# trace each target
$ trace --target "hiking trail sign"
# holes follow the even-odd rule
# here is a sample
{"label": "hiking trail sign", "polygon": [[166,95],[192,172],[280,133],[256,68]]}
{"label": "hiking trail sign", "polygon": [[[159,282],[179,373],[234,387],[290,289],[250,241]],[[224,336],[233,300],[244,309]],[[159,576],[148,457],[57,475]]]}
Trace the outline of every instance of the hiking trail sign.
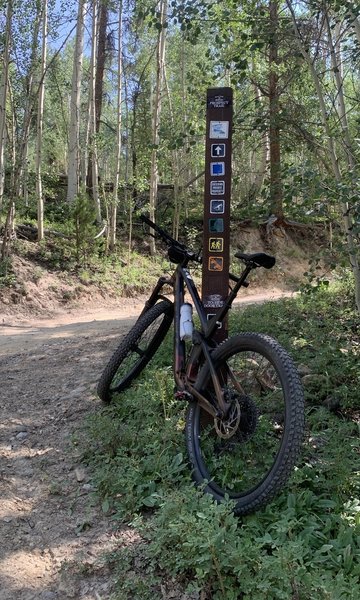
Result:
{"label": "hiking trail sign", "polygon": [[[202,300],[208,318],[212,317],[216,310],[222,306],[229,290],[230,207],[231,191],[232,122],[233,114],[233,93],[231,88],[212,88],[207,91],[206,132],[204,210],[203,245],[202,290]],[[217,341],[227,338],[227,324],[225,320],[222,327],[217,333]]]}

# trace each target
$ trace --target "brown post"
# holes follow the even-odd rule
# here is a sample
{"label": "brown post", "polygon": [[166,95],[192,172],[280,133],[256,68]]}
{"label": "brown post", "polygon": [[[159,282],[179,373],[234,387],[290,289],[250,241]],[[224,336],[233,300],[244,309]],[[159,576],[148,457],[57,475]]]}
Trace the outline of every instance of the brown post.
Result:
{"label": "brown post", "polygon": [[[209,319],[221,307],[229,291],[229,276],[230,218],[232,133],[233,97],[232,88],[216,88],[207,90],[207,115],[206,138],[205,173],[203,248],[202,288],[202,300]],[[224,322],[216,337],[217,341],[221,341],[227,337],[227,322]]]}

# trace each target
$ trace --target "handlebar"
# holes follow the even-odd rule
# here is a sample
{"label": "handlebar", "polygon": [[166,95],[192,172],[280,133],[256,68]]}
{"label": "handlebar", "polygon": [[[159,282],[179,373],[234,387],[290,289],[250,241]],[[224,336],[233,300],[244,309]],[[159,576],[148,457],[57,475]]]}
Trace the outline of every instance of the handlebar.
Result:
{"label": "handlebar", "polygon": [[184,254],[184,258],[188,260],[194,261],[199,263],[203,262],[202,261],[201,257],[196,253],[189,249],[182,243],[174,239],[174,238],[158,225],[152,221],[145,215],[141,213],[140,218],[144,223],[150,226],[167,245],[169,248],[173,248],[178,250]]}

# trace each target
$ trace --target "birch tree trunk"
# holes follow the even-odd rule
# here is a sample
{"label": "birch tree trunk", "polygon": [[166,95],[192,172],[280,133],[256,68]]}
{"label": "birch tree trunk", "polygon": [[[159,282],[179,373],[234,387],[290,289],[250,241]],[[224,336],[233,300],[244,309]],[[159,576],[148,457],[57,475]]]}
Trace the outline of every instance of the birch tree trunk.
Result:
{"label": "birch tree trunk", "polygon": [[6,109],[8,90],[8,77],[10,53],[13,7],[13,1],[9,0],[7,6],[5,40],[3,55],[3,64],[0,85],[0,211],[2,207],[4,191],[5,177],[5,152],[6,130]]}
{"label": "birch tree trunk", "polygon": [[341,128],[342,132],[342,140],[345,152],[347,165],[351,172],[354,170],[356,163],[352,142],[350,138],[344,92],[344,84],[343,67],[341,51],[341,27],[340,23],[336,22],[334,27],[335,37],[335,41],[333,38],[333,31],[331,25],[329,16],[325,8],[324,9],[326,12],[325,17],[328,37],[328,41],[335,84],[337,91],[337,97],[336,110]]}
{"label": "birch tree trunk", "polygon": [[[250,157],[250,163],[251,173],[250,180],[249,199],[255,202],[261,190],[264,180],[268,163],[269,163],[269,133],[266,129],[261,135],[261,144],[260,149],[254,148],[252,149]],[[263,104],[264,100],[260,89],[256,83],[253,84],[256,101],[259,106]],[[255,147],[255,138],[254,140],[254,145]]]}
{"label": "birch tree trunk", "polygon": [[[334,135],[330,127],[329,122],[328,113],[325,101],[324,93],[322,89],[321,82],[308,49],[304,45],[297,23],[296,16],[291,0],[286,0],[286,2],[292,17],[297,45],[307,64],[316,90],[320,107],[321,118],[324,129],[328,152],[336,181],[341,184],[343,179],[336,150]],[[360,315],[360,266],[356,240],[353,234],[353,222],[348,203],[342,200],[340,203],[343,216],[343,226],[346,239],[350,262],[354,278],[355,288],[355,298],[357,309]]]}
{"label": "birch tree trunk", "polygon": [[79,141],[80,129],[80,112],[81,90],[81,83],[83,60],[84,32],[84,20],[86,5],[86,0],[79,0],[78,9],[77,23],[72,80],[72,87],[70,105],[70,122],[68,152],[68,178],[67,201],[72,203],[79,192],[80,172],[80,145]]}
{"label": "birch tree trunk", "polygon": [[47,0],[43,0],[42,29],[42,50],[40,76],[39,96],[38,103],[37,130],[36,153],[35,162],[36,182],[37,210],[38,238],[39,241],[44,238],[44,204],[41,167],[42,153],[43,129],[44,102],[45,96],[45,80],[47,53],[47,39],[48,17],[47,11],[48,9]]}
{"label": "birch tree trunk", "polygon": [[[156,83],[153,110],[152,139],[152,152],[151,159],[150,182],[149,207],[150,219],[155,222],[155,214],[158,185],[158,171],[157,150],[159,143],[159,138],[160,120],[162,97],[162,89],[164,78],[166,39],[166,30],[165,26],[167,11],[167,0],[160,0],[159,6],[160,20],[161,28],[159,32],[157,48],[157,62]],[[150,249],[151,254],[154,255],[156,251],[154,238],[151,238]]]}
{"label": "birch tree trunk", "polygon": [[89,164],[87,182],[87,186],[91,193],[94,203],[97,223],[101,225],[101,212],[98,181],[98,159],[97,150],[96,127],[96,112],[95,93],[96,71],[98,36],[99,14],[99,5],[98,0],[93,0],[92,5],[93,14],[92,15],[92,41],[90,67],[89,90],[89,143],[90,147],[89,156]]}
{"label": "birch tree trunk", "polygon": [[11,157],[11,165],[10,188],[10,197],[13,198],[15,197],[15,192],[16,186],[15,184],[17,155],[16,152],[16,116],[15,111],[16,111],[13,93],[10,78],[8,78],[8,86],[9,102],[11,117],[10,123],[7,123],[7,136],[9,143],[9,151],[8,153]]}
{"label": "birch tree trunk", "polygon": [[119,7],[118,45],[117,74],[117,123],[116,130],[117,134],[116,149],[115,163],[114,182],[113,199],[110,205],[109,226],[109,247],[112,252],[114,250],[116,242],[116,222],[118,198],[118,191],[120,175],[121,159],[121,145],[122,123],[122,43],[123,39],[122,32],[123,10],[123,5],[122,0],[120,0]]}
{"label": "birch tree trunk", "polygon": [[354,12],[350,10],[349,13],[351,20],[352,18],[352,22],[351,24],[355,32],[357,40],[359,46],[360,48],[360,23],[359,16],[356,16]]}
{"label": "birch tree trunk", "polygon": [[34,107],[34,74],[37,66],[38,46],[38,42],[41,20],[41,9],[40,4],[34,21],[31,50],[30,63],[27,79],[26,86],[27,91],[24,112],[22,131],[14,177],[15,181],[15,195],[24,198],[26,207],[28,204],[28,153],[30,128]]}
{"label": "birch tree trunk", "polygon": [[[173,149],[171,153],[172,159],[172,166],[174,185],[174,209],[173,224],[172,233],[174,238],[177,239],[179,234],[180,212],[180,160],[179,152],[177,149]],[[166,69],[164,69],[164,79],[168,102],[170,114],[171,123],[175,132],[175,117],[172,103],[171,96],[166,73]]]}
{"label": "birch tree trunk", "polygon": [[[352,141],[350,137],[345,98],[344,91],[344,83],[341,47],[341,28],[340,23],[336,22],[334,29],[331,27],[329,15],[324,7],[328,36],[328,40],[337,93],[337,107],[336,107],[342,134],[340,137],[345,153],[346,162],[348,171],[354,183],[353,190],[353,195],[356,196],[356,186],[357,172],[355,156]],[[350,261],[354,275],[355,285],[355,294],[357,307],[360,314],[360,268],[359,253],[356,247],[356,242],[352,234],[353,228],[353,219],[351,213],[351,208],[348,202],[344,200],[342,203],[342,208],[345,230],[347,237],[349,251]],[[333,41],[333,32],[335,32],[336,39]]]}

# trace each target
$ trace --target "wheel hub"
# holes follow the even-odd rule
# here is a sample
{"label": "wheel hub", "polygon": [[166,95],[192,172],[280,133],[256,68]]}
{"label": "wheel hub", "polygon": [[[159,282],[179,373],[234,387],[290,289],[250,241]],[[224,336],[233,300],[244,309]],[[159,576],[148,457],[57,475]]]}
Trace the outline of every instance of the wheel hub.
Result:
{"label": "wheel hub", "polygon": [[230,408],[225,418],[215,418],[214,423],[215,429],[218,436],[223,439],[231,439],[237,432],[237,440],[240,442],[246,442],[252,437],[257,427],[259,411],[254,401],[248,396],[238,396],[233,392],[226,392],[227,400],[230,401]]}
{"label": "wheel hub", "polygon": [[214,421],[215,429],[219,437],[223,439],[230,439],[235,434],[238,429],[240,423],[241,413],[239,402],[235,397],[231,401],[231,405],[227,415],[225,418],[215,418]]}

